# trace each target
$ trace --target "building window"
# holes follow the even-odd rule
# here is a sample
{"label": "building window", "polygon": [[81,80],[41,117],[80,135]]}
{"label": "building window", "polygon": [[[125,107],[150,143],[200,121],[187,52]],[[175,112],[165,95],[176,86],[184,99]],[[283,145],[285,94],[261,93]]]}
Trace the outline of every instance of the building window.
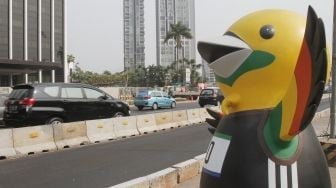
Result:
{"label": "building window", "polygon": [[37,9],[38,5],[38,1],[36,0],[29,0],[28,2],[27,0],[28,16],[28,60],[34,61],[38,61],[38,11]]}
{"label": "building window", "polygon": [[51,0],[42,0],[41,3],[41,25],[41,35],[42,53],[42,61],[46,61],[51,62]]}
{"label": "building window", "polygon": [[54,18],[55,20],[54,24],[54,29],[55,47],[55,53],[54,51],[55,57],[55,62],[58,63],[62,63],[63,61],[63,0],[54,0]]}
{"label": "building window", "polygon": [[8,24],[9,26],[8,19],[8,9],[9,7],[8,0],[0,0],[0,58],[3,58],[8,59],[9,57],[9,35]]}
{"label": "building window", "polygon": [[24,0],[14,0],[12,1],[13,19],[13,23],[12,27],[13,33],[13,59],[17,59],[22,60],[24,59]]}

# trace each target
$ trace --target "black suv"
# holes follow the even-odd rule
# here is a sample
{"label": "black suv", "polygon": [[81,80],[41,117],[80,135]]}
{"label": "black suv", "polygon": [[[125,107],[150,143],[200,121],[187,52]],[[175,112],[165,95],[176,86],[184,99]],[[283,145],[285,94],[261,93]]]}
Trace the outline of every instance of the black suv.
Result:
{"label": "black suv", "polygon": [[221,104],[224,99],[224,97],[219,88],[206,88],[201,91],[199,97],[199,101],[198,101],[200,106],[203,107],[206,105],[213,105],[217,106]]}
{"label": "black suv", "polygon": [[126,103],[115,99],[99,89],[95,87],[85,84],[61,83],[43,83],[41,84],[27,84],[14,86],[12,91],[8,97],[8,99],[5,103],[4,121],[6,126],[23,126],[32,125],[55,124],[66,122],[108,118],[120,116],[130,116],[130,108]]}

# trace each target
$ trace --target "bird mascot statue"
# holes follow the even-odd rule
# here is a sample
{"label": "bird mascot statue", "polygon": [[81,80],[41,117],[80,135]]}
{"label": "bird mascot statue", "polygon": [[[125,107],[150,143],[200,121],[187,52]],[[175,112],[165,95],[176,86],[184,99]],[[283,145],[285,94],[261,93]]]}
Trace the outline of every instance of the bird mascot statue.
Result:
{"label": "bird mascot statue", "polygon": [[203,41],[198,42],[198,52],[214,71],[217,84],[226,98],[221,104],[222,112],[208,111],[213,118],[206,120],[211,125],[209,129],[213,136],[208,148],[201,177],[200,188],[331,188],[330,175],[325,157],[311,124],[312,119],[320,102],[327,76],[328,63],[324,24],[309,5],[307,17],[302,16],[294,12],[283,10],[263,10],[252,13],[240,19],[231,26],[224,35],[211,42]]}

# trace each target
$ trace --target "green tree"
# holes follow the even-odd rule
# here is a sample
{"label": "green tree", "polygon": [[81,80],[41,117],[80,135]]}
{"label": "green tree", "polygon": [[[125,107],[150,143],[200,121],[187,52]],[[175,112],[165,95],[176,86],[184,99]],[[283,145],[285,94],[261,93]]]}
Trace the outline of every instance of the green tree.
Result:
{"label": "green tree", "polygon": [[74,55],[70,54],[67,56],[67,62],[68,64],[72,62],[72,63],[76,63],[75,62],[76,59]]}
{"label": "green tree", "polygon": [[179,59],[179,52],[182,47],[182,39],[183,37],[187,39],[192,39],[193,37],[189,28],[182,24],[182,22],[178,22],[177,24],[170,24],[170,29],[167,33],[165,38],[164,43],[167,43],[170,39],[174,39],[176,46],[175,44],[176,52],[176,57],[175,61],[177,62],[176,65],[176,69],[178,73],[180,60]]}
{"label": "green tree", "polygon": [[146,86],[149,87],[156,87],[154,86],[163,87],[165,84],[165,80],[166,72],[164,67],[160,66],[151,65],[147,67],[146,76]]}
{"label": "green tree", "polygon": [[103,72],[103,75],[112,75],[112,73],[110,71],[106,70]]}

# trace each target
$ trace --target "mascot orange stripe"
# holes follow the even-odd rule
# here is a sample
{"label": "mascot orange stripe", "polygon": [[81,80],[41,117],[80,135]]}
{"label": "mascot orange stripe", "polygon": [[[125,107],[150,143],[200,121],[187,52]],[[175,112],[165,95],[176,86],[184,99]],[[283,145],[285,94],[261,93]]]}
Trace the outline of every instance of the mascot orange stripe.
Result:
{"label": "mascot orange stripe", "polygon": [[310,51],[308,46],[305,40],[304,40],[298,60],[295,71],[295,76],[297,84],[297,100],[296,109],[291,128],[289,134],[290,135],[294,136],[298,134],[300,130],[301,122],[305,109],[309,94],[310,94],[312,78],[312,65]]}

